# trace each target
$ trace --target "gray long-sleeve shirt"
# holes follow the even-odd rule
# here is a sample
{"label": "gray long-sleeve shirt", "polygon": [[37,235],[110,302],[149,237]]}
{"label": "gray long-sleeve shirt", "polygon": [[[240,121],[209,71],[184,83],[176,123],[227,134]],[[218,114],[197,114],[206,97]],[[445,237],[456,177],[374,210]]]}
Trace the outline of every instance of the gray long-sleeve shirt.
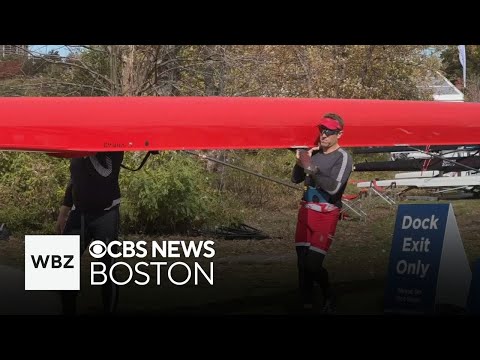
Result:
{"label": "gray long-sleeve shirt", "polygon": [[293,169],[291,181],[295,183],[305,182],[306,187],[311,186],[324,193],[326,201],[340,208],[342,207],[341,199],[347,185],[348,179],[353,169],[353,160],[350,154],[340,147],[338,149],[328,154],[324,154],[321,150],[313,154],[311,161],[313,172],[312,174],[306,174],[305,170],[300,166],[296,164]]}

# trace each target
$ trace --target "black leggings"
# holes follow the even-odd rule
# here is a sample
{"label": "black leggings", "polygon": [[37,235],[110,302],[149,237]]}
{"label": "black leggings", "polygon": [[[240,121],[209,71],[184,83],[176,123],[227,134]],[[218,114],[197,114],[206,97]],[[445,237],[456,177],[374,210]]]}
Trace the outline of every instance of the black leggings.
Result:
{"label": "black leggings", "polygon": [[316,251],[312,250],[307,246],[296,246],[297,258],[297,262],[299,286],[303,304],[313,304],[314,296],[314,282],[317,282],[320,286],[322,290],[324,298],[325,299],[332,297],[332,292],[330,284],[328,271],[323,266],[325,255]]}
{"label": "black leggings", "polygon": [[[100,240],[107,244],[111,241],[118,240],[119,224],[119,206],[117,206],[107,211],[103,211],[95,213],[82,213],[76,209],[70,212],[64,231],[64,235],[80,235],[80,256],[82,256],[86,249],[93,240]],[[111,267],[114,263],[114,259],[107,254],[100,259],[105,264],[107,277],[107,281],[102,287],[102,295],[103,309],[105,313],[111,313],[115,312],[118,302],[118,286],[111,281],[108,275]],[[76,302],[78,291],[72,290],[61,291],[62,308],[64,314],[69,315],[76,313]],[[117,253],[116,245],[111,249]]]}

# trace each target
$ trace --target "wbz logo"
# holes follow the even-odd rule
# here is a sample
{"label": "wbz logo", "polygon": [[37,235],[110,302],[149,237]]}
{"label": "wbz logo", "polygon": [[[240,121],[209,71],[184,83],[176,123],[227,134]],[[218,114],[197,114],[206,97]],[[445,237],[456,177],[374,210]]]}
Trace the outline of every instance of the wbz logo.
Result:
{"label": "wbz logo", "polygon": [[80,235],[25,235],[25,290],[80,290]]}
{"label": "wbz logo", "polygon": [[[63,258],[67,260],[62,264],[62,256],[58,255],[46,255],[46,257],[39,255],[36,259],[34,255],[31,255],[32,261],[35,268],[41,267],[46,268],[50,266],[53,268],[69,268],[73,269],[74,267],[73,265],[69,265],[73,259],[75,255],[64,255]],[[51,264],[49,265],[49,259]]]}

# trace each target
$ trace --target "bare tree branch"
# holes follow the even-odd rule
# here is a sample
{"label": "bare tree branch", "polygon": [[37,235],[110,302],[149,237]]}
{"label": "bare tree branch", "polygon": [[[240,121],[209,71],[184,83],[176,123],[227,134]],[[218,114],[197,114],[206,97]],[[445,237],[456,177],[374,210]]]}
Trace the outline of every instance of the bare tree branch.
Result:
{"label": "bare tree branch", "polygon": [[304,71],[306,79],[306,82],[308,94],[309,97],[314,97],[315,95],[313,90],[312,71],[310,63],[308,57],[308,48],[305,46],[295,46],[294,48],[295,54],[298,60]]}
{"label": "bare tree branch", "polygon": [[[112,83],[110,79],[91,68],[80,59],[78,59],[74,60],[82,65],[78,65],[77,63],[73,62],[68,62],[68,63],[61,61],[53,60],[46,57],[42,57],[42,61],[43,60],[48,63],[58,65],[75,68],[79,69],[88,73],[93,77],[101,78],[111,86]],[[24,50],[28,53],[36,57],[30,50]]]}

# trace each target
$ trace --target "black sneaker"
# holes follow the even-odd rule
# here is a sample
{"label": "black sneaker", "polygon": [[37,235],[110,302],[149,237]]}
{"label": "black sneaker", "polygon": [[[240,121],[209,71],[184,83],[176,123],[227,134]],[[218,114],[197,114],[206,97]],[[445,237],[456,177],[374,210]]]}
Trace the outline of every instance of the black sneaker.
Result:
{"label": "black sneaker", "polygon": [[303,306],[303,310],[310,311],[308,310],[313,310],[313,304],[309,303],[304,303]]}
{"label": "black sneaker", "polygon": [[335,314],[337,311],[335,300],[332,298],[328,298],[324,303],[324,305],[322,309],[322,312],[325,314]]}

